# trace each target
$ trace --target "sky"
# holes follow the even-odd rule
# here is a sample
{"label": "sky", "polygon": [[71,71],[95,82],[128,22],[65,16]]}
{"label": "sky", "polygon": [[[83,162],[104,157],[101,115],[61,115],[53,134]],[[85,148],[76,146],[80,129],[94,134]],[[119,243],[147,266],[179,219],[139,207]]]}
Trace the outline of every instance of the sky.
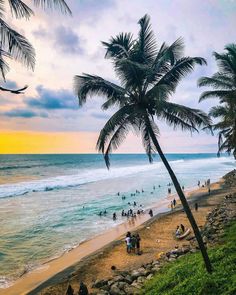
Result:
{"label": "sky", "polygon": [[[113,82],[119,83],[110,61],[104,58],[105,51],[100,41],[106,41],[121,32],[130,32],[136,37],[139,29],[138,20],[146,14],[150,15],[153,30],[159,45],[163,42],[171,44],[179,37],[183,37],[185,42],[185,56],[203,56],[208,62],[208,66],[199,66],[181,82],[171,101],[207,111],[212,106],[217,104],[217,100],[206,101],[199,104],[198,100],[203,89],[197,88],[197,80],[202,76],[210,76],[218,70],[211,52],[223,52],[225,44],[235,42],[236,12],[236,0],[204,0],[200,1],[186,0],[66,0],[72,11],[73,16],[63,15],[56,11],[44,11],[31,5],[33,1],[26,0],[27,4],[34,9],[35,15],[28,20],[14,20],[9,13],[6,17],[6,21],[14,28],[30,40],[36,51],[36,64],[34,72],[13,61],[8,61],[11,69],[7,76],[7,83],[0,83],[4,86],[13,88],[30,85],[24,94],[17,95],[0,92],[0,153],[95,153],[96,140],[102,127],[115,110],[104,111],[100,108],[103,98],[99,97],[90,98],[84,107],[80,108],[76,96],[73,91],[73,76],[85,73],[99,75]],[[200,153],[217,151],[217,137],[203,132],[192,134],[173,129],[162,122],[158,122],[161,133],[159,139],[165,153]],[[131,133],[117,151],[121,153],[140,153],[144,152],[140,138]]]}

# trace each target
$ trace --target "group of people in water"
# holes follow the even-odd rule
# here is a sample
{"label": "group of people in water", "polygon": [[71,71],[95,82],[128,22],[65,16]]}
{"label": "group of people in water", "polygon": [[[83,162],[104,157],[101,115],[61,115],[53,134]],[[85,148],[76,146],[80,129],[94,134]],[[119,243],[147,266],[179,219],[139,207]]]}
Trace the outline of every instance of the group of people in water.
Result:
{"label": "group of people in water", "polygon": [[130,254],[130,253],[134,253],[138,255],[141,255],[140,247],[140,243],[141,239],[139,234],[131,234],[131,232],[127,232],[125,240],[127,253]]}
{"label": "group of people in water", "polygon": [[[123,209],[121,213],[121,217],[125,217],[129,218],[130,217],[134,218],[138,215],[143,214],[144,212],[142,203],[138,205],[136,201],[132,201],[134,202],[130,202],[126,203],[130,206],[133,206],[133,209],[131,208],[126,211]],[[197,183],[199,187],[203,187],[207,186],[208,187],[208,191],[209,195],[211,193],[210,188],[210,179],[207,179],[204,184],[201,185],[201,183],[199,179]],[[135,189],[135,192],[130,194],[131,197],[141,194],[145,192],[143,188],[140,190]],[[176,207],[177,203],[176,199],[174,198],[170,203],[171,210],[172,210]],[[102,216],[107,216],[107,210],[105,209],[104,211],[100,211],[98,215],[101,217]],[[168,188],[168,194],[171,194],[171,187],[174,183],[169,183],[167,184]],[[116,196],[121,196],[122,200],[126,200],[126,196],[121,194],[119,191]],[[117,214],[115,211],[112,215],[112,219],[115,221],[117,218]],[[153,212],[151,208],[148,213],[149,213],[150,217],[153,217]],[[198,205],[196,202],[194,206],[196,212],[197,210],[198,212]],[[153,191],[150,192],[152,195],[157,186],[153,185]],[[184,186],[182,186],[182,190],[184,190]],[[159,189],[162,186],[158,185]]]}

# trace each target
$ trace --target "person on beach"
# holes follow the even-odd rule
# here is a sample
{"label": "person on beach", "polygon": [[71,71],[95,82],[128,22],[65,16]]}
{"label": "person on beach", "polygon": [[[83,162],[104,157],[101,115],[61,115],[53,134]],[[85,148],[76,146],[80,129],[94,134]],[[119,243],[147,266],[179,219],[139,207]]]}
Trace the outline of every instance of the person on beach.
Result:
{"label": "person on beach", "polygon": [[177,203],[174,197],[173,204],[174,208],[175,207]]}
{"label": "person on beach", "polygon": [[177,226],[175,234],[176,237],[179,237],[181,234],[180,228],[181,227]]}
{"label": "person on beach", "polygon": [[124,216],[125,216],[125,213],[123,209],[121,215]]}
{"label": "person on beach", "polygon": [[117,218],[115,211],[113,214],[113,220],[115,221]]}
{"label": "person on beach", "polygon": [[131,248],[132,252],[136,253],[135,252],[136,242],[136,237],[137,236],[133,235],[131,237]]}
{"label": "person on beach", "polygon": [[171,188],[168,188],[168,194],[171,194]]}
{"label": "person on beach", "polygon": [[106,209],[105,209],[103,214],[106,215],[107,213]]}
{"label": "person on beach", "polygon": [[185,228],[183,224],[180,224],[180,226],[183,234],[185,232]]}
{"label": "person on beach", "polygon": [[69,285],[67,289],[66,294],[67,295],[74,295],[74,290],[70,284]]}
{"label": "person on beach", "polygon": [[141,254],[140,249],[140,243],[141,239],[138,233],[136,236],[136,243],[137,255],[140,255]]}
{"label": "person on beach", "polygon": [[182,190],[184,191],[184,186],[182,186]]}
{"label": "person on beach", "polygon": [[129,232],[127,232],[125,240],[126,244],[127,253],[130,253],[131,251],[131,233]]}
{"label": "person on beach", "polygon": [[195,206],[195,211],[198,211],[198,203],[195,203],[194,208]]}
{"label": "person on beach", "polygon": [[173,202],[172,200],[170,206],[171,206],[171,210],[173,210],[174,209]]}
{"label": "person on beach", "polygon": [[89,294],[88,291],[87,286],[82,282],[80,282],[80,286],[79,290],[78,295],[88,295]]}
{"label": "person on beach", "polygon": [[209,186],[208,191],[208,195],[212,194],[211,193],[211,190]]}
{"label": "person on beach", "polygon": [[200,187],[200,181],[198,179],[198,187]]}

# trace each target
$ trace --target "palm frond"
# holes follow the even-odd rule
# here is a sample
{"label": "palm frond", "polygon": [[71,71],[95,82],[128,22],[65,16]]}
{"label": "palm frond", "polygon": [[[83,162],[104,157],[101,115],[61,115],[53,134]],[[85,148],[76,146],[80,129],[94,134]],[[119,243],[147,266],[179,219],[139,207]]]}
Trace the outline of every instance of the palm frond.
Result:
{"label": "palm frond", "polygon": [[118,59],[126,57],[129,57],[130,49],[132,48],[134,41],[131,33],[121,33],[115,37],[112,37],[109,42],[102,42],[106,50],[105,58],[113,58]]}
{"label": "palm frond", "polygon": [[153,32],[151,26],[150,21],[150,17],[146,14],[145,16],[140,19],[138,23],[140,27],[139,35],[132,54],[135,61],[141,63],[148,63],[153,62],[156,54],[157,47]]}
{"label": "palm frond", "polygon": [[121,142],[123,141],[129,130],[131,121],[130,117],[135,118],[135,117],[131,115],[134,114],[135,110],[135,106],[133,105],[129,105],[121,108],[109,119],[101,131],[98,139],[96,148],[101,152],[104,154],[105,161],[108,168],[109,168],[109,155],[112,151],[113,149],[117,149]]}
{"label": "palm frond", "polygon": [[81,76],[75,76],[74,81],[74,86],[75,94],[78,96],[79,100],[79,105],[81,106],[85,103],[88,96],[95,95],[101,95],[106,98],[109,99],[109,104],[105,105],[104,106],[104,110],[105,109],[109,106],[117,104],[122,105],[124,102],[123,97],[124,99],[125,92],[124,88],[121,87],[98,76],[86,74],[85,74]]}
{"label": "palm frond", "polygon": [[0,50],[0,72],[2,77],[4,81],[6,80],[5,77],[7,72],[9,71],[9,67],[7,63],[4,59],[4,57],[10,58],[11,57],[8,53],[1,49]]}
{"label": "palm frond", "polygon": [[122,58],[115,63],[115,70],[117,74],[121,81],[121,83],[126,89],[130,89],[134,90],[139,89],[139,93],[140,92],[142,88],[143,82],[148,75],[150,70],[150,68],[146,65],[141,63],[135,62],[131,60],[126,58]]}
{"label": "palm frond", "polygon": [[160,110],[157,105],[158,118],[161,117],[166,120],[167,124],[171,125],[175,129],[179,127],[183,130],[188,130],[191,132],[197,131],[198,133],[198,129],[201,128],[205,130],[211,130],[211,125],[212,123],[210,117],[205,113],[198,109],[195,109],[191,108],[181,105],[169,102],[162,102],[162,105]]}
{"label": "palm frond", "polygon": [[221,89],[219,88],[226,89],[230,89],[234,86],[233,85],[232,81],[222,80],[224,79],[219,79],[211,77],[201,77],[198,81],[198,85],[199,87],[206,86],[210,86],[216,89]]}
{"label": "palm frond", "polygon": [[144,87],[144,91],[146,91],[150,85],[151,83],[152,85],[156,82],[166,73],[171,69],[171,66],[173,66],[175,62],[183,56],[184,45],[183,40],[182,38],[178,38],[173,44],[169,46],[164,43],[161,46],[158,52],[157,53],[154,61],[147,76]]}
{"label": "palm frond", "polygon": [[227,110],[224,106],[218,105],[219,106],[215,106],[211,108],[209,112],[209,116],[215,117],[214,118],[227,116],[228,112],[228,108]]}
{"label": "palm frond", "polygon": [[[149,120],[150,125],[148,123],[147,125],[145,120],[144,119],[140,125],[140,128],[142,140],[143,145],[147,155],[150,163],[154,162],[153,161],[153,155],[157,154],[156,153],[156,149],[154,145],[150,134],[150,129],[148,128],[152,128],[153,132],[157,138],[160,134],[159,129],[153,120]],[[148,127],[150,126],[152,127]]]}
{"label": "palm frond", "polygon": [[226,53],[220,54],[216,52],[213,52],[213,56],[215,57],[217,64],[220,70],[221,71],[228,74],[236,73],[236,65],[233,61],[230,55]]}
{"label": "palm frond", "polygon": [[1,18],[0,20],[0,24],[1,44],[1,48],[10,55],[11,55],[11,57],[27,66],[28,67],[32,69],[34,69],[35,61],[35,52],[33,47],[32,46],[25,37],[21,35],[17,32],[9,27]]}
{"label": "palm frond", "polygon": [[26,17],[24,18],[29,19],[32,14],[33,16],[33,12],[30,7],[25,4],[25,3],[20,0],[8,0],[11,11],[13,16],[15,16],[17,18],[21,18]]}
{"label": "palm frond", "polygon": [[231,44],[227,44],[225,47],[225,50],[227,50],[229,54],[233,57],[234,61],[236,61],[236,44],[232,43]]}
{"label": "palm frond", "polygon": [[172,91],[174,92],[180,80],[188,74],[192,72],[196,64],[197,65],[202,65],[206,64],[206,62],[204,58],[198,57],[184,57],[180,59],[179,59],[169,71],[164,75],[161,78],[157,83],[162,84],[160,83],[168,84],[172,87]]}
{"label": "palm frond", "polygon": [[0,0],[0,18],[2,18],[4,13],[5,13],[4,3],[5,1],[4,0]]}
{"label": "palm frond", "polygon": [[225,102],[224,101],[231,98],[232,97],[236,97],[236,90],[214,90],[210,91],[206,91],[202,93],[199,99],[199,103],[200,102],[206,99],[211,98],[220,98],[221,102]]}
{"label": "palm frond", "polygon": [[34,4],[43,8],[44,9],[59,9],[62,13],[71,15],[72,13],[69,7],[66,2],[67,1],[61,0],[34,0]]}

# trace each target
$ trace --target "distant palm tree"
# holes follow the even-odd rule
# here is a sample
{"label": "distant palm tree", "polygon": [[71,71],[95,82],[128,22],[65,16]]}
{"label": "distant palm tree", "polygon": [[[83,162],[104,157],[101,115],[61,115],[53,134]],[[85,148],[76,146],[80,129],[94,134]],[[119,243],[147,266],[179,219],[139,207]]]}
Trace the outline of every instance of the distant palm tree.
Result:
{"label": "distant palm tree", "polygon": [[219,68],[219,71],[215,73],[212,77],[203,77],[199,79],[198,84],[200,87],[205,86],[210,86],[215,90],[206,91],[201,94],[199,101],[211,98],[218,98],[221,105],[219,106],[213,107],[210,111],[209,115],[215,118],[219,118],[220,122],[216,123],[214,126],[214,130],[219,130],[218,145],[218,156],[222,151],[226,151],[229,153],[233,152],[234,156],[236,160],[236,44],[230,44],[225,47],[226,53],[220,54],[216,52],[213,53]]}
{"label": "distant palm tree", "polygon": [[97,143],[97,149],[103,153],[107,167],[110,165],[109,159],[109,155],[113,150],[117,149],[131,129],[141,134],[144,147],[151,163],[152,161],[152,155],[157,152],[169,173],[194,232],[203,256],[208,273],[212,271],[212,267],[203,242],[197,225],[178,181],[159,144],[158,138],[159,134],[159,129],[154,120],[156,118],[164,121],[175,128],[180,127],[182,130],[197,131],[197,127],[209,127],[211,122],[207,115],[202,111],[170,102],[169,98],[174,92],[180,80],[189,73],[191,72],[196,64],[202,65],[206,63],[204,59],[199,57],[183,57],[183,43],[182,39],[178,39],[169,47],[164,42],[158,50],[150,23],[150,17],[146,15],[139,20],[140,28],[138,39],[133,39],[131,33],[122,33],[103,44],[106,48],[106,57],[111,59],[113,63],[115,71],[121,81],[121,87],[100,77],[87,74],[75,77],[75,91],[78,96],[81,107],[90,95],[102,95],[107,99],[102,106],[104,110],[115,106],[119,110],[110,118],[101,131]]}
{"label": "distant palm tree", "polygon": [[[15,30],[10,27],[4,20],[5,10],[5,5],[8,3],[13,17],[18,18],[24,18],[29,19],[34,13],[30,7],[20,0],[0,0],[0,73],[3,80],[5,81],[7,73],[9,69],[6,59],[13,59],[20,62],[27,67],[33,70],[35,65],[35,53],[34,49],[27,39]],[[68,6],[64,0],[34,0],[32,1],[36,6],[40,6],[43,8],[56,8],[60,9],[63,13],[67,13],[72,14]],[[1,86],[0,90],[7,91],[12,91],[16,93],[21,93],[25,88],[22,89],[12,90],[2,87]]]}

